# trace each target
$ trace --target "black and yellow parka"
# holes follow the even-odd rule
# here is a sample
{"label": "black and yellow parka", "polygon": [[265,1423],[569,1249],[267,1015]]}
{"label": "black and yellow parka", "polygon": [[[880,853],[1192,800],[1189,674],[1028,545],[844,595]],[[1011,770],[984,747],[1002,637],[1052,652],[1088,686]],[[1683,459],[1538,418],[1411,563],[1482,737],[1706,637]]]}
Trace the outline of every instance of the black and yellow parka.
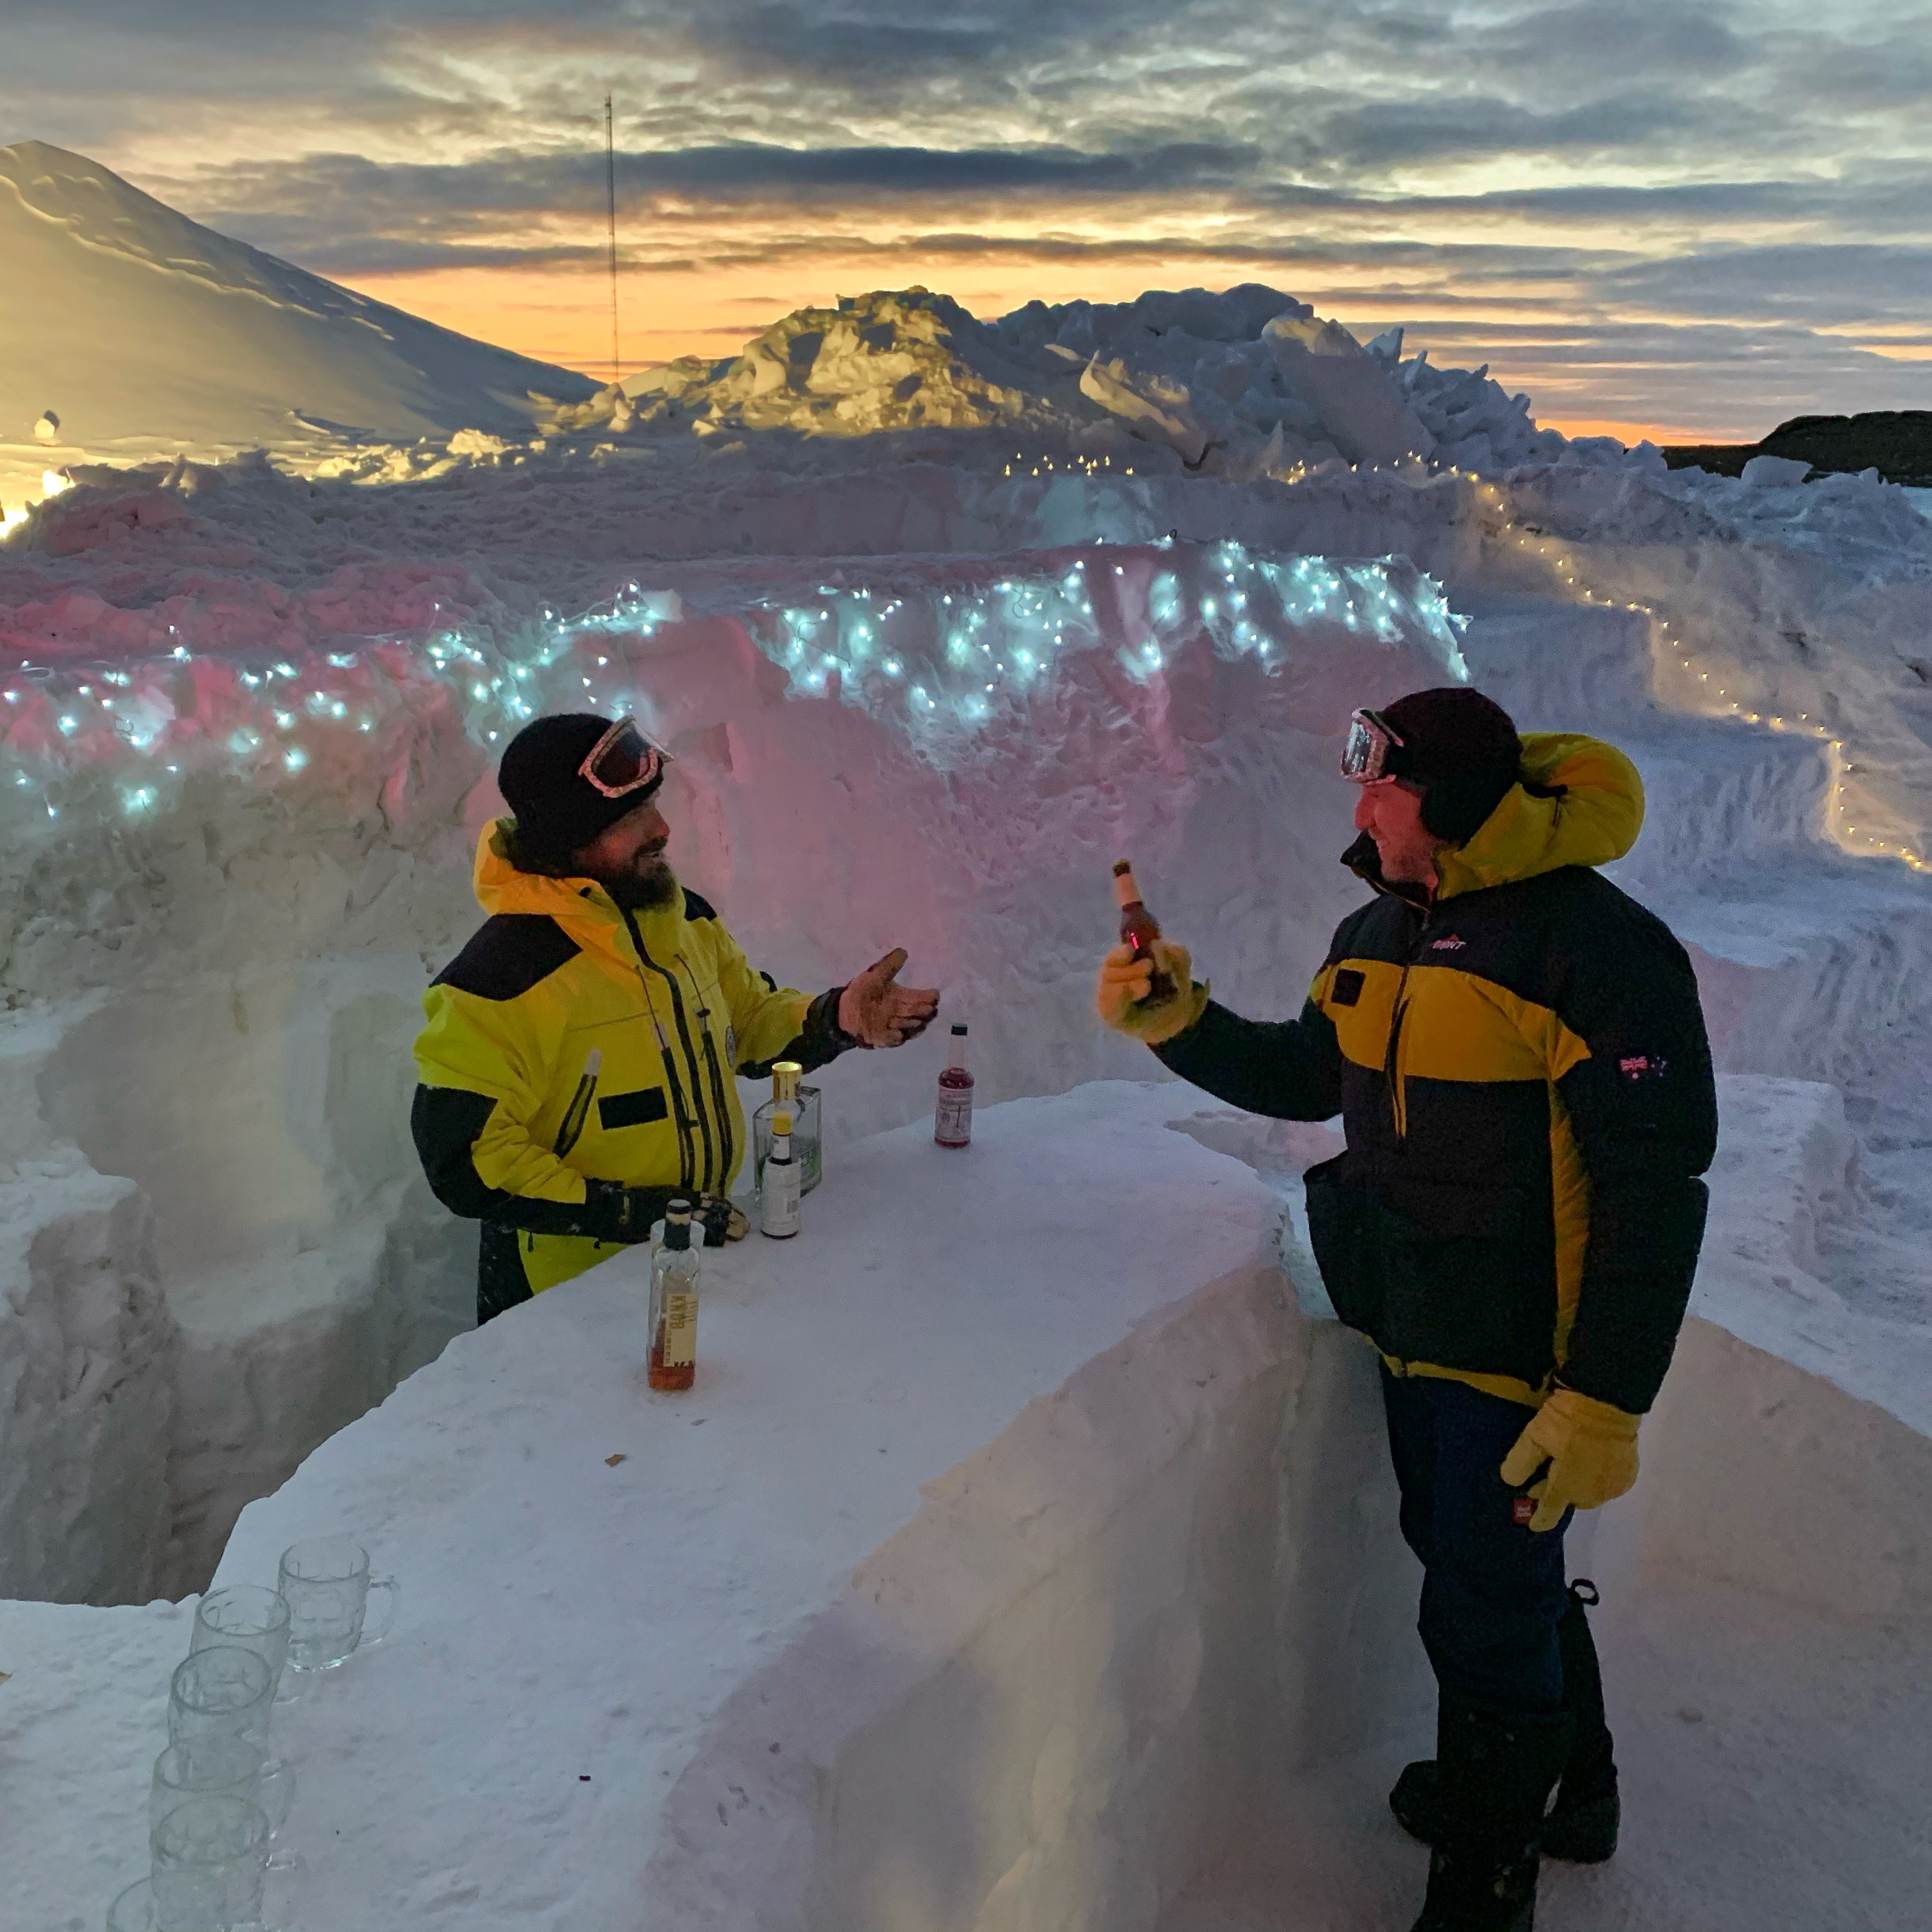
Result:
{"label": "black and yellow parka", "polygon": [[1171,1070],[1234,1106],[1280,1118],[1344,1120],[1347,1151],[1306,1176],[1310,1232],[1324,1282],[1341,1318],[1370,1337],[1394,1372],[1448,1376],[1532,1406],[1559,1384],[1634,1414],[1648,1411],[1667,1368],[1688,1300],[1703,1228],[1717,1124],[1713,1073],[1694,970],[1684,951],[1661,922],[1592,869],[1628,851],[1642,824],[1642,782],[1621,752],[1584,736],[1525,735],[1524,776],[1470,841],[1439,856],[1435,892],[1383,882],[1366,835],[1344,857],[1378,895],[1341,924],[1298,1019],[1274,1024],[1245,1021],[1210,1001],[1196,1025],[1155,1049]]}
{"label": "black and yellow parka", "polygon": [[489,919],[426,992],[411,1125],[430,1186],[452,1212],[482,1222],[479,1318],[577,1274],[646,1234],[672,1196],[727,1193],[747,1140],[734,1076],[766,1072],[776,1060],[820,1066],[854,1042],[837,1028],[838,988],[812,998],[754,971],[710,905],[688,890],[669,908],[622,910],[593,881],[526,873],[513,863],[510,820],[486,829],[476,854],[475,890]]}

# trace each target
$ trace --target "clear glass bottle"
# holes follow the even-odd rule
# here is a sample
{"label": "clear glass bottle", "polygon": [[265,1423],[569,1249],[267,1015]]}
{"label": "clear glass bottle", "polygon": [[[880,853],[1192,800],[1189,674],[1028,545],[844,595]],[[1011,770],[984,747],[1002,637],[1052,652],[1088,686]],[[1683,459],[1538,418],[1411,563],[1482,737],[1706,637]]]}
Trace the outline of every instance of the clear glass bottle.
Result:
{"label": "clear glass bottle", "polygon": [[771,1145],[763,1168],[763,1184],[760,1195],[760,1231],[767,1237],[782,1239],[794,1238],[799,1233],[802,1176],[791,1149],[791,1116],[788,1108],[780,1107],[774,1112]]}
{"label": "clear glass bottle", "polygon": [[652,1255],[650,1296],[649,1387],[662,1393],[688,1390],[694,1384],[700,1251],[692,1243],[692,1202],[677,1198],[668,1204],[663,1243]]}
{"label": "clear glass bottle", "polygon": [[951,1028],[951,1053],[948,1064],[939,1076],[935,1110],[935,1142],[945,1148],[964,1148],[970,1144],[974,1081],[968,1067],[968,1028],[964,1024],[954,1024]]}
{"label": "clear glass bottle", "polygon": [[774,1116],[782,1107],[792,1118],[791,1142],[793,1158],[798,1165],[801,1197],[816,1187],[822,1177],[820,1089],[802,1084],[802,1069],[796,1062],[775,1063],[772,1069],[773,1096],[756,1109],[752,1119],[753,1190],[755,1196],[762,1196],[764,1166],[771,1148]]}

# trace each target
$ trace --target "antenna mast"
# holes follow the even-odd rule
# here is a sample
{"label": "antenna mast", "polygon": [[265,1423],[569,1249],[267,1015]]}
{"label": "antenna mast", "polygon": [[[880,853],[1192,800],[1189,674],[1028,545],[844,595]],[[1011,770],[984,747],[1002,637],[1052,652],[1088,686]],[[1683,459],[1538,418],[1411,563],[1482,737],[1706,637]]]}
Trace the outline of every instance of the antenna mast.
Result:
{"label": "antenna mast", "polygon": [[618,260],[615,184],[614,123],[612,96],[607,92],[604,104],[607,170],[607,200],[611,322],[610,380],[614,386],[620,381],[618,291]]}

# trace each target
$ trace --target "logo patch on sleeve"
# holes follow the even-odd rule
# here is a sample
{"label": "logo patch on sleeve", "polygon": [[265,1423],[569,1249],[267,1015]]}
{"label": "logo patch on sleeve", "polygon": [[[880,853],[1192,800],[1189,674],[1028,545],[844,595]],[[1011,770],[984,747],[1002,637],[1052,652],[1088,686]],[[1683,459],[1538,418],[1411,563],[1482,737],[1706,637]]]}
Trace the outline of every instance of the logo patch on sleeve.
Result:
{"label": "logo patch on sleeve", "polygon": [[1667,1063],[1662,1056],[1654,1054],[1620,1057],[1618,1064],[1620,1075],[1634,1084],[1660,1079],[1666,1073]]}
{"label": "logo patch on sleeve", "polygon": [[1430,950],[1465,950],[1467,943],[1459,936],[1450,935],[1431,943]]}
{"label": "logo patch on sleeve", "polygon": [[1344,1006],[1354,1006],[1358,1004],[1365,985],[1365,976],[1359,969],[1337,968],[1334,976],[1329,998],[1330,1004]]}

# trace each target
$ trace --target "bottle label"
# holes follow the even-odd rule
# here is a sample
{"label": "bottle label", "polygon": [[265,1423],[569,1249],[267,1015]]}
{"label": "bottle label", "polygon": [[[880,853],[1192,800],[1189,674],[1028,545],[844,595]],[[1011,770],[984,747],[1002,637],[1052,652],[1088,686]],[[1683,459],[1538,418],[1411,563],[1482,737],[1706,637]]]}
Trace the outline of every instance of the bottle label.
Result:
{"label": "bottle label", "polygon": [[935,1138],[944,1144],[962,1145],[970,1142],[972,1110],[972,1091],[969,1089],[941,1089],[938,1099],[935,1119]]}
{"label": "bottle label", "polygon": [[664,1298],[664,1328],[662,1365],[666,1369],[691,1366],[694,1363],[698,1295],[694,1290],[668,1291]]}
{"label": "bottle label", "polygon": [[800,1226],[800,1174],[796,1161],[787,1163],[767,1162],[761,1204],[760,1231],[772,1238],[785,1238],[797,1234]]}

